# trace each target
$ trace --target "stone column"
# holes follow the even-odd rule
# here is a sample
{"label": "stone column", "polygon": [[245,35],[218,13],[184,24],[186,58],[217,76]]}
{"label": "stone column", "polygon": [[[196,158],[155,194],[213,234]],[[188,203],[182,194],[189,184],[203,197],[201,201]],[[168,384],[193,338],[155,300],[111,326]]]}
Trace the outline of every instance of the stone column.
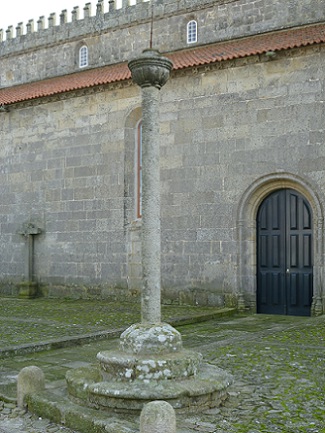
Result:
{"label": "stone column", "polygon": [[[176,422],[172,405],[178,409],[196,410],[219,406],[227,396],[226,389],[232,382],[232,377],[216,367],[208,364],[201,364],[202,354],[183,349],[181,334],[169,324],[161,322],[160,245],[160,222],[159,139],[159,91],[166,82],[173,64],[156,51],[150,49],[144,51],[141,57],[129,62],[133,81],[141,87],[143,112],[142,125],[142,166],[143,174],[142,197],[142,262],[143,266],[142,317],[141,323],[133,324],[120,335],[119,349],[111,351],[102,351],[97,354],[100,371],[92,368],[88,370],[74,369],[67,372],[66,377],[69,395],[82,400],[92,407],[116,409],[130,412],[141,411],[145,403],[152,400],[160,400],[148,404],[141,415],[140,433],[176,433]],[[102,381],[98,382],[100,376]]]}
{"label": "stone column", "polygon": [[26,281],[21,282],[19,285],[19,296],[22,297],[32,298],[37,296],[37,284],[34,279],[34,237],[43,231],[36,225],[32,223],[24,223],[22,229],[18,233],[24,236],[26,240],[27,245],[25,259],[25,275]]}
{"label": "stone column", "polygon": [[129,68],[132,74],[132,80],[142,88],[142,107],[143,111],[142,120],[142,231],[141,236],[143,277],[142,298],[142,323],[154,324],[161,322],[161,275],[160,271],[161,265],[160,220],[160,173],[159,150],[159,91],[167,81],[172,67],[172,62],[159,54],[156,50],[148,49],[143,52],[141,57],[129,62]]}
{"label": "stone column", "polygon": [[26,258],[25,263],[25,269],[26,267],[25,273],[27,281],[33,282],[34,278],[34,236],[41,233],[42,231],[36,224],[30,223],[24,223],[22,229],[18,233],[24,236],[27,240]]}

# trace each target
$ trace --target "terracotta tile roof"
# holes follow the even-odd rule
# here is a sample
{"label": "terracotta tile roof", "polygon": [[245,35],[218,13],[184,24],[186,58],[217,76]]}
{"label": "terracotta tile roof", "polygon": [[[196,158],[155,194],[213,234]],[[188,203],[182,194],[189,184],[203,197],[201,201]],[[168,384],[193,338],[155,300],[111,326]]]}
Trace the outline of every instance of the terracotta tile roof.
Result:
{"label": "terracotta tile roof", "polygon": [[43,97],[71,91],[110,83],[125,80],[130,78],[130,73],[126,63],[123,63],[85,71],[69,75],[61,76],[36,82],[28,83],[7,88],[0,89],[0,104],[9,104]]}
{"label": "terracotta tile roof", "polygon": [[[325,24],[320,24],[263,34],[250,37],[193,48],[166,54],[173,62],[175,70],[196,66],[205,65],[217,62],[265,53],[269,51],[277,51],[321,43],[325,43]],[[85,88],[127,80],[131,78],[127,63],[112,65],[36,82],[0,89],[0,104],[6,105]]]}
{"label": "terracotta tile roof", "polygon": [[325,42],[325,24],[319,24],[305,27],[263,34],[245,38],[200,47],[189,50],[172,53],[169,57],[174,63],[174,69],[179,69],[213,63],[228,60],[265,53],[269,51],[277,51],[304,46],[321,43]]}

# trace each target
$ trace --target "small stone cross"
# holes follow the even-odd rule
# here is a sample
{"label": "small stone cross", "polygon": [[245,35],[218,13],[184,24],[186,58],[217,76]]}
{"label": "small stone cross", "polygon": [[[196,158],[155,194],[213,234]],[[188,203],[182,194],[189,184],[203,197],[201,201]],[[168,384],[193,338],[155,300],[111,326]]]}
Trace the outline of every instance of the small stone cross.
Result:
{"label": "small stone cross", "polygon": [[27,250],[25,263],[26,275],[27,281],[33,281],[34,267],[34,236],[41,233],[43,231],[33,223],[29,222],[23,224],[22,229],[18,233],[24,236],[27,240]]}

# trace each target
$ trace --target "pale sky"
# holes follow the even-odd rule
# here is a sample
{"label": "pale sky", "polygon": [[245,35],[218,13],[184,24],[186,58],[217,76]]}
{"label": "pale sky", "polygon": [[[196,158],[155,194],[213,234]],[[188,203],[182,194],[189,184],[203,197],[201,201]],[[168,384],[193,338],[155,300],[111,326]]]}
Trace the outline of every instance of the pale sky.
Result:
{"label": "pale sky", "polygon": [[[66,9],[68,13],[68,21],[71,21],[71,12],[74,6],[79,6],[79,18],[83,18],[83,9],[86,3],[91,3],[91,15],[95,15],[97,0],[56,0],[52,1],[44,0],[0,0],[0,29],[4,29],[4,40],[5,38],[5,32],[10,25],[13,25],[14,29],[14,36],[16,31],[15,28],[19,22],[23,22],[24,26],[23,31],[24,35],[26,32],[26,25],[29,19],[34,19],[34,28],[37,29],[37,21],[41,15],[45,17],[45,28],[48,24],[47,19],[51,13],[56,12],[56,24],[59,25],[59,16],[62,10]],[[108,12],[108,0],[104,0],[104,12]]]}

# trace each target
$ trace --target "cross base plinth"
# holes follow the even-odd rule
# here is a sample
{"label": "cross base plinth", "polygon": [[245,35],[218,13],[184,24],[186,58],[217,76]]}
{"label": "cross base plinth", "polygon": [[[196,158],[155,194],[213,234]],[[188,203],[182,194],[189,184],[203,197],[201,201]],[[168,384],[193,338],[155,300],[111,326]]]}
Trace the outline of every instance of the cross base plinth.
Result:
{"label": "cross base plinth", "polygon": [[232,376],[217,367],[202,362],[202,357],[200,353],[183,349],[180,333],[169,325],[162,323],[153,325],[141,324],[132,325],[121,335],[120,344],[117,350],[98,352],[97,357],[99,365],[71,370],[66,373],[66,381],[70,398],[77,403],[104,410],[140,412],[146,403],[153,400],[164,400],[170,403],[174,409],[181,412],[193,411],[219,406],[227,398],[227,388],[233,381]]}
{"label": "cross base plinth", "polygon": [[145,404],[154,400],[163,400],[169,402],[178,413],[185,413],[191,411],[195,412],[221,405],[227,397],[227,388],[232,382],[232,377],[224,371],[214,366],[207,364],[202,364],[197,375],[188,378],[169,380],[141,380],[137,379],[127,383],[113,380],[99,380],[104,378],[97,367],[84,367],[68,371],[66,377],[70,399],[79,404],[103,410],[110,410],[122,412],[140,412]]}

